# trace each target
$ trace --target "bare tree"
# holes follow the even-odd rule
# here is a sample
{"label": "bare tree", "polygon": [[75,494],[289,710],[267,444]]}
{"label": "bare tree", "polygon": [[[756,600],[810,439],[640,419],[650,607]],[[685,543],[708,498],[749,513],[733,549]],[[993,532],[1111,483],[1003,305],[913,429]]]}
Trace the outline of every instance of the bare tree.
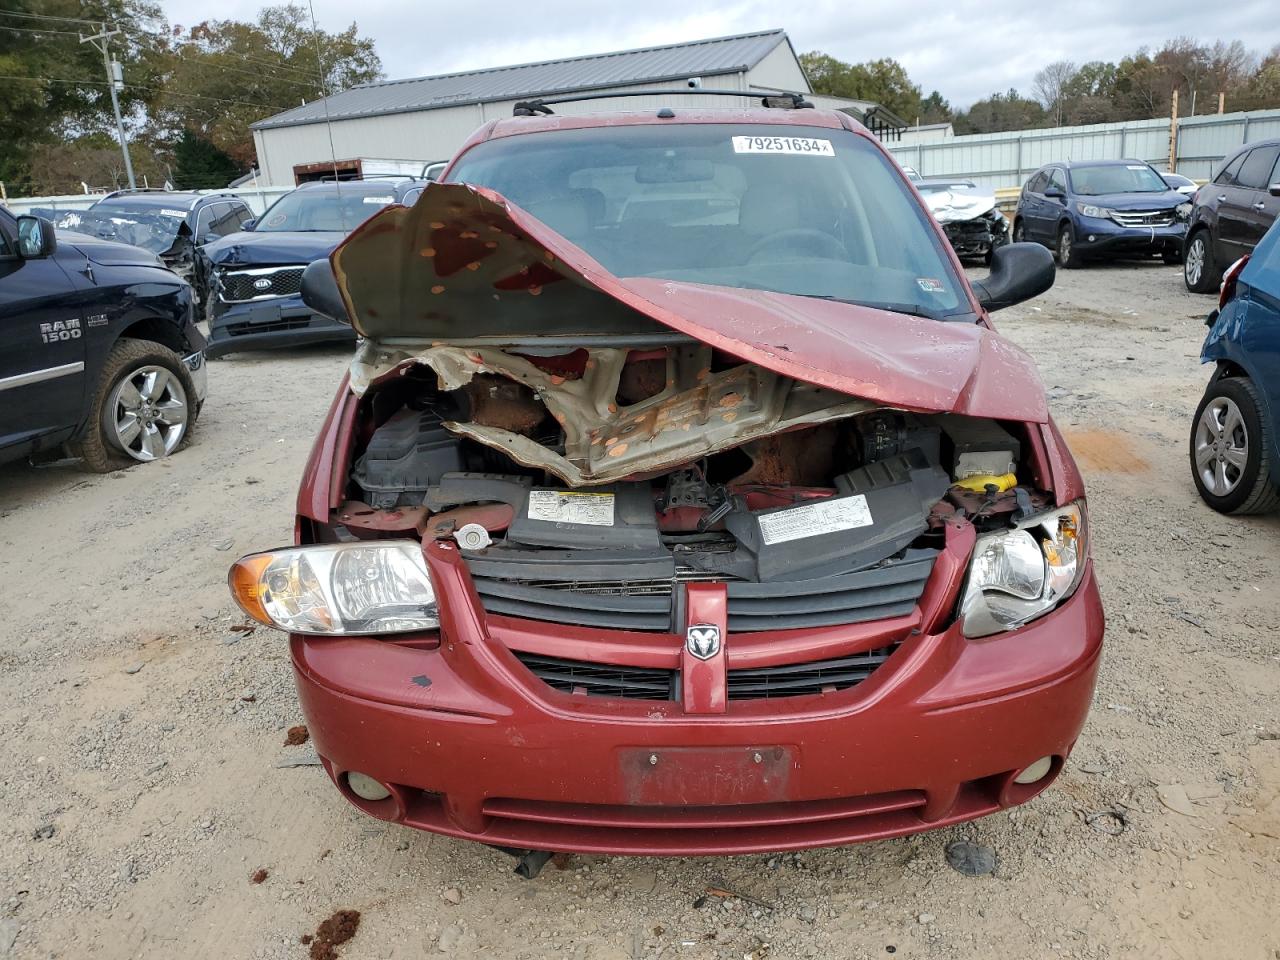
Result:
{"label": "bare tree", "polygon": [[1066,89],[1079,71],[1077,66],[1071,61],[1055,61],[1042,68],[1035,76],[1033,82],[1033,92],[1036,98],[1053,118],[1055,127],[1062,125]]}

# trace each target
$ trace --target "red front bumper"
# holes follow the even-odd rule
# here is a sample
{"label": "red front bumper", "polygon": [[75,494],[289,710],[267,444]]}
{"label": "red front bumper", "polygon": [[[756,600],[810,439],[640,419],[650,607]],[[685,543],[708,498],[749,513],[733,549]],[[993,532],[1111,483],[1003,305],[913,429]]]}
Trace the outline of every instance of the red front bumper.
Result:
{"label": "red front bumper", "polygon": [[[1091,569],[1075,595],[1058,610],[1011,634],[969,642],[953,627],[930,633],[928,610],[894,621],[830,630],[821,639],[803,631],[728,636],[725,646],[729,667],[760,665],[823,643],[864,650],[902,639],[890,660],[853,689],[803,697],[729,702],[725,713],[689,715],[675,702],[588,697],[554,691],[527,670],[511,651],[528,650],[557,655],[587,639],[579,628],[484,616],[461,559],[440,553],[430,560],[442,611],[443,644],[435,648],[361,638],[292,638],[292,655],[302,707],[324,766],[347,798],[373,816],[488,844],[533,849],[652,855],[748,853],[840,844],[898,836],[978,817],[1031,798],[1055,778],[1081,730],[1095,685],[1104,619]],[[616,663],[677,662],[682,636],[592,632],[591,655]],[[351,770],[369,775],[391,788],[391,798],[372,802],[355,797],[344,780]],[[1012,782],[1017,772],[1045,755],[1055,757],[1050,774],[1029,787]],[[955,566],[940,563],[932,591],[954,595]]]}

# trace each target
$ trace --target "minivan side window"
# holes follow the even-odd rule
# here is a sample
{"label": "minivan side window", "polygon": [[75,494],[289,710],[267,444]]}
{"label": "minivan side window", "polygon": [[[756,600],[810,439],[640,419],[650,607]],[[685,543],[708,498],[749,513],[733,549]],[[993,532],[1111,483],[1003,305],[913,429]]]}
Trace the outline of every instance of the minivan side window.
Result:
{"label": "minivan side window", "polygon": [[1250,152],[1236,175],[1236,184],[1247,189],[1266,189],[1270,181],[1272,171],[1280,154],[1280,145],[1257,147]]}
{"label": "minivan side window", "polygon": [[1215,183],[1226,185],[1234,184],[1236,176],[1249,151],[1242,151],[1233,158],[1219,173],[1214,179]]}
{"label": "minivan side window", "polygon": [[1049,178],[1048,187],[1056,188],[1066,194],[1066,187],[1065,178],[1062,170],[1055,168],[1050,171]]}

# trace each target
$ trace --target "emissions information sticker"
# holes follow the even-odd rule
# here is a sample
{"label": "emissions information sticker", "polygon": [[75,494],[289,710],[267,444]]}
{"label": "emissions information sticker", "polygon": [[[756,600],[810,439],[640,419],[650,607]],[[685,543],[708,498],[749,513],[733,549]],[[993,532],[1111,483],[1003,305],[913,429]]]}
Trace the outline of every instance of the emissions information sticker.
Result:
{"label": "emissions information sticker", "polygon": [[834,156],[834,150],[830,140],[813,138],[766,136],[735,136],[731,138],[734,153],[796,154],[796,155]]}
{"label": "emissions information sticker", "polygon": [[850,497],[820,501],[760,516],[759,521],[764,543],[768,545],[872,525],[873,519],[864,494]]}
{"label": "emissions information sticker", "polygon": [[614,495],[610,493],[594,493],[548,490],[532,490],[528,499],[528,518],[532,520],[602,526],[612,526],[614,522]]}

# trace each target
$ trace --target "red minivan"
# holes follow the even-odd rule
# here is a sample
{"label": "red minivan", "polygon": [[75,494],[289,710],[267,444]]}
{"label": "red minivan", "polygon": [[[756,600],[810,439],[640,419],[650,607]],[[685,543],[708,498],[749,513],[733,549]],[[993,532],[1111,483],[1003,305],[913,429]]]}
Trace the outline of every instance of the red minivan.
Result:
{"label": "red minivan", "polygon": [[288,632],[301,705],[326,771],[347,800],[374,817],[545,858],[547,851],[683,855],[777,851],[899,836],[976,818],[1028,800],[1057,778],[1084,724],[1098,668],[1105,622],[1090,560],[1084,490],[1029,357],[990,328],[988,312],[1041,293],[1054,281],[1048,250],[1015,243],[995,251],[990,277],[970,283],[914,189],[876,139],[847,115],[805,108],[685,109],[561,116],[538,110],[483,126],[411,209],[394,205],[373,216],[303,281],[312,308],[348,320],[363,338],[307,463],[297,507],[296,545],[242,558],[229,574],[233,594],[250,616]]}

